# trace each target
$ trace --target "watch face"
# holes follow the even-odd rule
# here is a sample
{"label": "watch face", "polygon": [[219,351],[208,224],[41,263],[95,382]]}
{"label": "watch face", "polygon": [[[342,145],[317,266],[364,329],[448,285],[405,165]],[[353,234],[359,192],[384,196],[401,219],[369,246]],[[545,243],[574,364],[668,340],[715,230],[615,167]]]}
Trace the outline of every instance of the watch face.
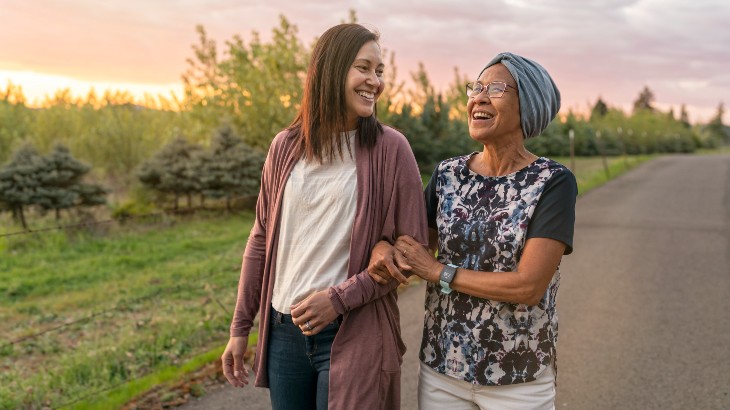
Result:
{"label": "watch face", "polygon": [[451,265],[446,265],[443,270],[442,273],[441,281],[442,280],[447,283],[451,283],[456,272],[457,268]]}

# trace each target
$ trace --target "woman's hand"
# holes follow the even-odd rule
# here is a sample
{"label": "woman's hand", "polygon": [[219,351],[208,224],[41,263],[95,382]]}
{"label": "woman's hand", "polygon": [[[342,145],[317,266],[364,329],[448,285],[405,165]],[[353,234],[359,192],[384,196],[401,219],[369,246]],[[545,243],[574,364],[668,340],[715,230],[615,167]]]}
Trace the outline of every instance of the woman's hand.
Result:
{"label": "woman's hand", "polygon": [[406,263],[412,272],[423,279],[432,282],[438,282],[443,265],[435,259],[433,253],[417,241],[409,236],[405,235],[398,238],[395,244],[396,254],[400,254],[404,258]]}
{"label": "woman's hand", "polygon": [[291,313],[293,321],[302,331],[302,333],[308,336],[312,336],[317,334],[322,331],[325,327],[336,319],[338,315],[329,299],[328,290],[326,289],[314,293],[305,299],[291,306]]}
{"label": "woman's hand", "polygon": [[248,337],[231,337],[227,345],[221,358],[222,362],[223,374],[231,385],[235,387],[243,387],[249,383],[248,380],[249,371],[244,364],[244,356],[247,349]]}
{"label": "woman's hand", "polygon": [[385,285],[392,279],[396,279],[401,283],[407,283],[407,278],[402,274],[401,270],[410,270],[411,268],[407,263],[400,252],[396,251],[396,249],[386,241],[379,241],[372,250],[370,261],[368,267],[368,273],[378,284]]}

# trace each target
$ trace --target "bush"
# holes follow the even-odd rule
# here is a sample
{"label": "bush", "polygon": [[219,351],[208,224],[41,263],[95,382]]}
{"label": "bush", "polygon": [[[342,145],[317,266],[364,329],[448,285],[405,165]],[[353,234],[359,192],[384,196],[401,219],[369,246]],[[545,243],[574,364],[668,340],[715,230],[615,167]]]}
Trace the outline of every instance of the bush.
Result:
{"label": "bush", "polygon": [[129,200],[118,205],[112,207],[111,217],[121,223],[130,218],[138,217],[151,214],[157,212],[157,210],[153,205],[135,200]]}

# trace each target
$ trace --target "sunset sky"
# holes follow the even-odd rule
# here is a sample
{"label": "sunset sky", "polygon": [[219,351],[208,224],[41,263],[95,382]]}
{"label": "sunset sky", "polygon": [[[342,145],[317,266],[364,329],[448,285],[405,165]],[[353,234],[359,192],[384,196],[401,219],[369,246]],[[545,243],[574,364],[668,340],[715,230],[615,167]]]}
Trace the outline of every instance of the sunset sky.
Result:
{"label": "sunset sky", "polygon": [[286,0],[0,0],[0,88],[4,89],[8,81],[22,86],[27,98],[38,101],[60,88],[70,88],[76,95],[85,95],[92,85],[98,92],[108,89],[127,89],[135,94],[179,92],[187,58],[192,56],[191,45],[197,42],[195,26],[201,23],[220,46],[237,33],[247,40],[255,29],[267,41],[281,14],[299,28],[300,37],[307,44],[321,32],[347,18],[349,9],[356,10],[359,22],[380,30],[383,47],[395,52],[399,79],[408,79],[420,60],[436,86],[442,88],[452,81],[454,66],[472,78],[499,51],[511,51],[536,60],[550,71],[563,95],[563,113],[571,109],[584,113],[600,97],[610,105],[628,110],[644,85],[654,91],[657,106],[664,110],[686,104],[692,122],[707,121],[716,113],[719,102],[726,104],[725,124],[730,123],[730,3],[726,0],[381,0],[360,1]]}

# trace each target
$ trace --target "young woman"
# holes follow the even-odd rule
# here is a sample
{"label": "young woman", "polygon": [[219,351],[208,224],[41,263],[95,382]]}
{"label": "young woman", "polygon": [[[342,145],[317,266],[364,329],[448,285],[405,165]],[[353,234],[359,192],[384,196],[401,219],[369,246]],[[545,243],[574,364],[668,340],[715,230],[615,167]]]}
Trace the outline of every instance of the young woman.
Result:
{"label": "young woman", "polygon": [[396,282],[380,286],[366,273],[371,249],[380,240],[394,241],[398,236],[408,235],[425,244],[427,231],[421,181],[413,154],[404,135],[376,121],[376,102],[383,90],[382,74],[384,67],[377,34],[357,24],[341,24],[326,31],[315,46],[308,69],[300,111],[291,126],[274,137],[264,166],[254,224],[244,254],[230,339],[222,358],[226,379],[237,388],[248,384],[248,372],[242,364],[254,318],[260,311],[259,334],[254,367],[257,387],[269,387],[273,409],[399,409],[400,369],[404,347],[400,337]]}

